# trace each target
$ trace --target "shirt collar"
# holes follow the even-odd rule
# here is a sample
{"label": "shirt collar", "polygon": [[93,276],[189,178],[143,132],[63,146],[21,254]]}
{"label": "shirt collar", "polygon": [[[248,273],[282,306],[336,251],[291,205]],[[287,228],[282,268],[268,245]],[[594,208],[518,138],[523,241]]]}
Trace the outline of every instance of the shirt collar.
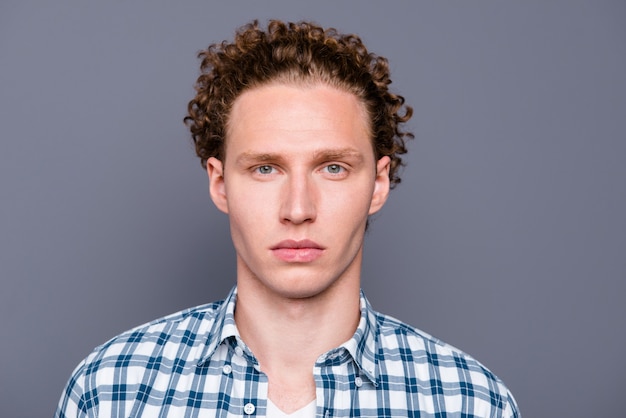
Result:
{"label": "shirt collar", "polygon": [[361,290],[360,297],[360,303],[361,315],[358,327],[351,339],[342,345],[350,354],[362,373],[376,386],[378,385],[378,370],[376,356],[375,357],[378,332],[378,325],[376,315],[369,302]]}
{"label": "shirt collar", "polygon": [[[360,297],[360,310],[361,314],[358,327],[352,338],[340,346],[347,350],[360,370],[374,385],[378,385],[378,368],[375,354],[377,341],[378,327],[376,313],[361,290]],[[234,315],[238,289],[234,287],[216,310],[213,324],[207,336],[206,345],[197,366],[204,364],[213,354],[219,345],[229,338],[241,339],[235,323]]]}
{"label": "shirt collar", "polygon": [[222,344],[226,340],[232,337],[239,338],[239,333],[235,323],[234,313],[237,296],[237,289],[235,286],[229,293],[216,310],[213,323],[206,339],[206,346],[198,363],[198,367],[202,365],[211,358],[218,346]]}

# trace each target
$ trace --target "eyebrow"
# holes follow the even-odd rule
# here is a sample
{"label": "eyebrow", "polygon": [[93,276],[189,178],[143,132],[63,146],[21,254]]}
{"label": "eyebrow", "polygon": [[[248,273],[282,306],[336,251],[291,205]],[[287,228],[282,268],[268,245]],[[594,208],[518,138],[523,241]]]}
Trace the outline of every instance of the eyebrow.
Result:
{"label": "eyebrow", "polygon": [[332,149],[327,149],[316,151],[314,154],[314,158],[320,160],[339,160],[348,158],[351,159],[356,160],[356,162],[361,162],[364,158],[361,152],[353,148],[347,147],[346,148]]}
{"label": "eyebrow", "polygon": [[[359,163],[364,160],[363,154],[354,148],[346,147],[347,148],[329,149],[324,149],[313,152],[313,159],[321,161],[349,159],[355,160],[355,163]],[[247,151],[238,156],[235,162],[238,165],[243,165],[267,162],[284,163],[286,159],[279,154],[273,153],[260,153]]]}
{"label": "eyebrow", "polygon": [[260,163],[267,162],[284,162],[284,159],[280,155],[271,153],[244,152],[237,157],[236,162],[235,160],[236,165],[244,165]]}

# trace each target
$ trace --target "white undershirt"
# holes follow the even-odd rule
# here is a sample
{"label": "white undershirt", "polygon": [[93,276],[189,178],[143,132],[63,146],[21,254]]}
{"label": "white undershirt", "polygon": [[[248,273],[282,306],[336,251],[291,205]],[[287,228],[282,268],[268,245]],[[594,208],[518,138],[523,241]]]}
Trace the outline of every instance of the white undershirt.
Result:
{"label": "white undershirt", "polygon": [[268,398],[267,403],[267,412],[266,416],[269,418],[314,418],[316,415],[316,401],[315,398],[312,402],[298,410],[297,410],[290,414],[286,414],[281,410]]}

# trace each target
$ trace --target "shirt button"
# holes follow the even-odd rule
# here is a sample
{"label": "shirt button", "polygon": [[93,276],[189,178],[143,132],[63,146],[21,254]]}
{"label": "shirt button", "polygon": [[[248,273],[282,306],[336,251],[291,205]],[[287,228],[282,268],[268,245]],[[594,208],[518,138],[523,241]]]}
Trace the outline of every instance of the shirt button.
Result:
{"label": "shirt button", "polygon": [[255,406],[251,403],[247,403],[244,407],[244,412],[248,415],[249,415],[253,414],[255,410]]}
{"label": "shirt button", "polygon": [[223,373],[228,375],[229,374],[231,373],[232,369],[232,367],[228,364],[227,364],[223,366]]}
{"label": "shirt button", "polygon": [[357,387],[361,387],[363,383],[362,379],[360,377],[356,377],[355,380],[355,384]]}
{"label": "shirt button", "polygon": [[236,346],[235,348],[235,352],[237,356],[242,357],[243,355],[243,350],[240,346]]}

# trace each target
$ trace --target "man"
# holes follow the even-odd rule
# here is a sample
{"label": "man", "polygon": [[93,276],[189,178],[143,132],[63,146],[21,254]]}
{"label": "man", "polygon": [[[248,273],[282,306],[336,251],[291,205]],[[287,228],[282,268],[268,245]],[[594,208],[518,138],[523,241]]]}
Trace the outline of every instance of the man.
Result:
{"label": "man", "polygon": [[501,417],[519,416],[515,401],[501,381],[469,356],[401,322],[373,311],[359,287],[363,240],[369,217],[383,207],[390,189],[400,181],[398,174],[407,136],[400,126],[411,117],[411,108],[405,107],[403,98],[390,92],[387,60],[369,53],[358,37],[326,30],[309,23],[288,24],[272,20],[265,31],[255,21],[239,30],[233,43],[214,44],[200,54],[202,72],[186,119],[202,163],[209,175],[211,198],[218,208],[229,215],[232,238],[237,253],[237,286],[224,301],[193,308],[128,331],[99,347],[76,368],[58,406],[57,417],[231,417],[240,416]]}

